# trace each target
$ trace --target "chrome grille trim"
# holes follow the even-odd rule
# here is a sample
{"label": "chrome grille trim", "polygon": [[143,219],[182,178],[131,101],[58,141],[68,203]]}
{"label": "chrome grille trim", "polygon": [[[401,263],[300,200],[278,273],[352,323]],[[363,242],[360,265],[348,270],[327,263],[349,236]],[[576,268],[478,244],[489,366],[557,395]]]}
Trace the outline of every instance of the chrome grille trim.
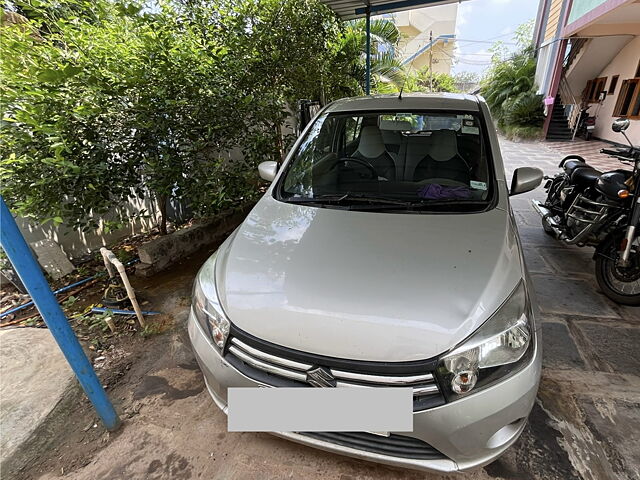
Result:
{"label": "chrome grille trim", "polygon": [[237,346],[245,352],[265,361],[279,365],[292,368],[296,370],[305,371],[313,367],[312,365],[291,360],[269,354],[254,348],[248,345],[233,336],[231,339],[231,343]]}
{"label": "chrome grille trim", "polygon": [[383,376],[357,373],[331,369],[331,371],[335,378],[339,379],[354,380],[359,382],[374,383],[379,383],[391,385],[407,385],[422,382],[433,382],[433,374],[431,374],[404,376]]}
{"label": "chrome grille trim", "polygon": [[306,382],[306,374],[284,369],[252,357],[235,346],[229,347],[229,351],[245,362],[261,370],[281,376],[286,378],[290,378],[297,381]]}
{"label": "chrome grille trim", "polygon": [[438,387],[435,383],[431,385],[415,387],[413,389],[413,395],[416,396],[440,392]]}
{"label": "chrome grille trim", "polygon": [[[228,352],[252,367],[277,376],[307,384],[307,371],[315,366],[313,365],[270,354],[249,345],[235,337],[231,337]],[[379,386],[401,386],[412,387],[414,397],[429,395],[440,393],[432,373],[391,376],[393,375],[375,375],[327,368],[336,380],[336,387],[352,387],[369,388]]]}

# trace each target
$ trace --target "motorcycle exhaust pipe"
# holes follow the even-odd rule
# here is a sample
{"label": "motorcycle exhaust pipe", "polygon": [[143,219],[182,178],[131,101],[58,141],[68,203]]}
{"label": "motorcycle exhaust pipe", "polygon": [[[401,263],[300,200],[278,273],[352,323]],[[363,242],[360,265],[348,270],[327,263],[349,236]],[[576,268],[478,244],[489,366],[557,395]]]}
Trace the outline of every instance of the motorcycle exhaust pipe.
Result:
{"label": "motorcycle exhaust pipe", "polygon": [[543,221],[550,227],[556,238],[561,239],[562,237],[562,232],[557,224],[553,218],[553,213],[540,202],[536,200],[532,200],[532,206],[541,217]]}

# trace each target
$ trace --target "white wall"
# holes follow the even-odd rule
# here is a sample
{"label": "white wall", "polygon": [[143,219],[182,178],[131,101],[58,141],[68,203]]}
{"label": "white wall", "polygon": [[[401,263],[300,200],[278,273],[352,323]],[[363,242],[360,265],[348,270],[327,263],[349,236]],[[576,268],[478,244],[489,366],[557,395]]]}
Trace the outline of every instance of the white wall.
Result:
{"label": "white wall", "polygon": [[56,226],[50,223],[42,225],[21,217],[17,217],[16,221],[27,243],[35,242],[46,238],[55,241],[69,258],[77,258],[96,250],[103,246],[107,246],[114,243],[127,236],[151,230],[157,223],[157,209],[152,199],[139,200],[134,199],[124,209],[130,216],[144,208],[150,218],[141,218],[131,222],[124,228],[106,233],[103,228],[99,228],[96,232],[86,233],[71,228],[63,224]]}
{"label": "white wall", "polygon": [[[394,13],[390,15],[403,37],[399,46],[404,61],[429,43],[430,31],[434,40],[440,35],[454,34],[456,23],[458,5],[454,3],[399,12]],[[433,48],[433,71],[439,73],[450,73],[454,54],[455,41],[446,42],[440,41]],[[418,70],[429,65],[429,49],[412,61],[412,69]]]}
{"label": "white wall", "polygon": [[[619,75],[618,83],[614,95],[608,95],[601,104],[595,104],[591,106],[589,112],[596,115],[596,126],[594,135],[599,138],[612,141],[619,143],[626,143],[622,135],[611,130],[611,124],[614,119],[613,112],[622,84],[625,79],[634,78],[636,69],[640,60],[640,37],[635,37],[631,42],[627,43],[606,67],[598,74],[594,77],[608,77],[604,89],[609,90],[610,83],[612,75]],[[640,145],[640,120],[631,120],[631,125],[626,133],[634,145]]]}

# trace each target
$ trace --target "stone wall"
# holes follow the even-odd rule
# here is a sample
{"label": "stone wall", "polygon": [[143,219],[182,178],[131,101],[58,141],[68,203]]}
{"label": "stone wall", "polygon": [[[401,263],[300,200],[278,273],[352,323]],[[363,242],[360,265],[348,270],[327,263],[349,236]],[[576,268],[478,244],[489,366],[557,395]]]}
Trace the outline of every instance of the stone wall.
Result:
{"label": "stone wall", "polygon": [[136,267],[136,275],[151,276],[170,267],[195,252],[221,240],[234,230],[244,219],[254,205],[254,203],[222,212],[209,220],[200,222],[174,232],[168,235],[156,238],[137,248],[140,262]]}

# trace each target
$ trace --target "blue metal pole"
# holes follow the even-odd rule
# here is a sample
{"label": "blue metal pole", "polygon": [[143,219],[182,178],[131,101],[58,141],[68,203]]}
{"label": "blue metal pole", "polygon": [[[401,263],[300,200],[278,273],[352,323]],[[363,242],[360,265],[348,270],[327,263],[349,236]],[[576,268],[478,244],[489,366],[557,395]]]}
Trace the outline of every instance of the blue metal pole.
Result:
{"label": "blue metal pole", "polygon": [[35,304],[47,326],[77,377],[82,387],[107,429],[112,431],[118,428],[120,421],[98,378],[51,290],[39,266],[33,256],[2,196],[0,196],[0,243],[6,254]]}
{"label": "blue metal pole", "polygon": [[370,96],[371,72],[371,40],[370,21],[371,11],[368,5],[366,11],[366,65],[365,88],[365,94]]}

